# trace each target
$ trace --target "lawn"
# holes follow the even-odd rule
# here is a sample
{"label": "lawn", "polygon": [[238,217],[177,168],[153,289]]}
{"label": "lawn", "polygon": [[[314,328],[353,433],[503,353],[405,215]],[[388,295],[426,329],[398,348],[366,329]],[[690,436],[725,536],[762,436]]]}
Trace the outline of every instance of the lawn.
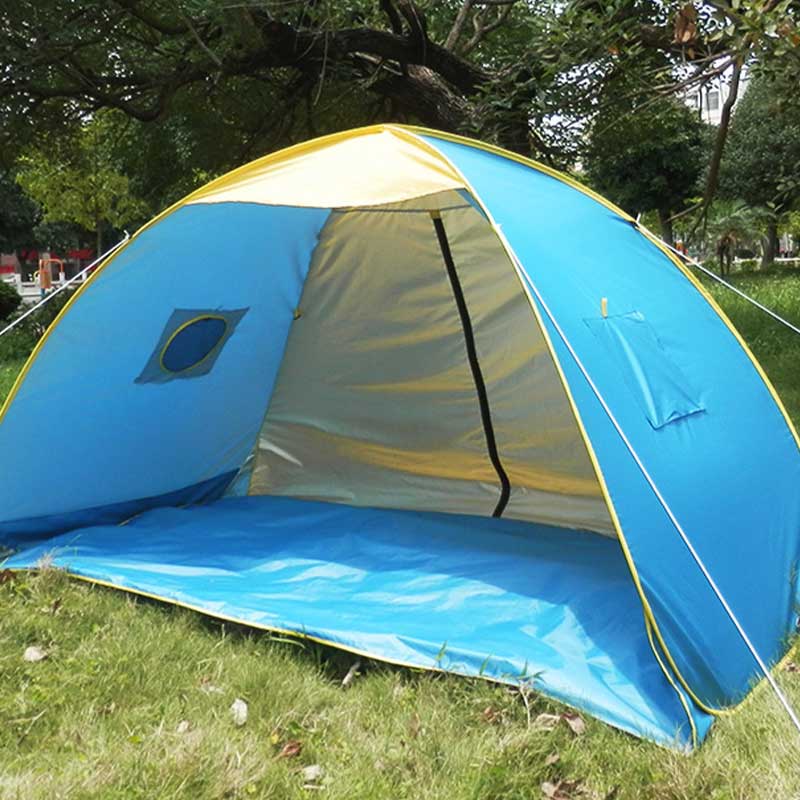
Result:
{"label": "lawn", "polygon": [[[504,800],[531,798],[717,798],[800,798],[799,742],[771,695],[761,687],[736,715],[719,720],[706,744],[690,758],[670,752],[587,718],[583,733],[552,717],[564,710],[555,703],[487,683],[366,663],[347,688],[341,685],[354,657],[326,648],[219,623],[200,615],[75,581],[53,570],[0,582],[0,798],[285,798],[300,797]],[[800,422],[800,340],[732,296],[713,289],[773,378],[790,412]],[[800,321],[800,275],[788,273],[737,277],[740,286],[795,321]],[[800,707],[800,672],[787,668],[777,678]],[[21,363],[0,366],[0,395],[8,391]],[[235,726],[230,708],[236,698],[247,702],[249,714],[245,725]],[[33,645],[48,655],[39,662],[24,661],[23,652]]]}

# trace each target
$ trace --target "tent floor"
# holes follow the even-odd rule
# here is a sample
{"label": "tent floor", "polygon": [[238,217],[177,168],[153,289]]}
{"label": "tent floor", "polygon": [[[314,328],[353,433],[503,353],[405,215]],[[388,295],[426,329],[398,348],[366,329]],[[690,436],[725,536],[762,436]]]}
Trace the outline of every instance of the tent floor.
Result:
{"label": "tent floor", "polygon": [[262,628],[294,632],[389,662],[514,682],[529,679],[537,689],[626,730],[681,748],[691,741],[686,713],[660,668],[647,641],[641,606],[617,541],[592,534],[491,518],[360,508],[279,497],[228,498],[212,504],[181,509],[161,508],[143,514],[124,525],[84,528],[51,539],[14,555],[5,566],[32,569],[43,555],[50,552],[56,564],[77,575]]}

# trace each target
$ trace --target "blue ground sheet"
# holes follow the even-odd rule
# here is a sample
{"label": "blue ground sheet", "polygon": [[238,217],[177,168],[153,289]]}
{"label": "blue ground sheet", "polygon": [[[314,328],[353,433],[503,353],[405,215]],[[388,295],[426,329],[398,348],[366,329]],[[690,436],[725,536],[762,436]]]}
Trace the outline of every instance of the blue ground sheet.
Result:
{"label": "blue ground sheet", "polygon": [[[647,641],[642,609],[618,542],[598,535],[508,520],[444,514],[372,509],[278,497],[227,498],[207,505],[150,510],[122,525],[84,528],[38,543],[10,557],[7,568],[33,568],[45,554],[73,574],[190,607],[208,614],[267,629],[293,632],[393,663],[490,678],[511,683],[526,680],[543,693],[584,710],[620,728],[674,747],[691,747],[691,733],[685,709],[658,664]],[[711,720],[693,709],[701,738]]]}

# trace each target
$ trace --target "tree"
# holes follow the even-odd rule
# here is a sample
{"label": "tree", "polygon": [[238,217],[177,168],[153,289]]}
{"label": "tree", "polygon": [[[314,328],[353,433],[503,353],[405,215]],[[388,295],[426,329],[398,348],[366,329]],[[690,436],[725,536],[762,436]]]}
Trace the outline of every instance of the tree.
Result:
{"label": "tree", "polygon": [[682,209],[687,198],[694,194],[701,171],[707,139],[703,125],[692,111],[675,98],[665,98],[657,102],[643,98],[632,105],[633,114],[619,111],[598,115],[592,123],[585,161],[586,174],[592,186],[635,216],[638,212],[657,211],[662,237],[668,244],[673,244],[672,215]]}
{"label": "tree", "polygon": [[712,205],[708,219],[707,232],[719,262],[720,272],[723,276],[730,273],[733,259],[737,249],[750,246],[760,236],[759,225],[759,214],[742,201],[720,200]]}
{"label": "tree", "polygon": [[20,158],[16,180],[26,193],[42,207],[44,220],[50,222],[73,222],[90,231],[95,231],[97,254],[103,252],[103,227],[107,224],[118,228],[147,217],[149,209],[142,201],[131,194],[129,178],[119,170],[113,154],[115,126],[119,124],[119,112],[99,112],[93,119],[81,127],[73,138],[52,143],[49,149],[33,149]]}
{"label": "tree", "polygon": [[766,235],[763,249],[762,266],[773,264],[777,249],[778,228],[788,212],[800,205],[800,102],[794,81],[788,83],[785,78],[757,73],[736,110],[724,159],[720,188],[726,197],[742,199],[752,206],[764,209]]}
{"label": "tree", "polygon": [[39,208],[23,192],[15,180],[12,172],[0,172],[0,252],[11,252],[23,246],[29,246],[32,242],[32,232],[38,222],[39,214]]}
{"label": "tree", "polygon": [[6,321],[8,317],[16,311],[22,301],[22,298],[14,287],[0,279],[0,323]]}
{"label": "tree", "polygon": [[163,123],[181,106],[208,109],[216,114],[219,134],[239,133],[238,144],[263,152],[300,137],[376,120],[416,121],[447,130],[476,134],[516,150],[569,161],[580,141],[580,118],[595,107],[608,78],[623,71],[639,80],[638,90],[654,94],[675,92],[677,71],[684,86],[703,81],[723,63],[752,54],[797,65],[797,5],[773,0],[754,0],[745,7],[728,3],[642,0],[384,0],[280,0],[224,4],[209,0],[169,3],[158,0],[39,0],[5,4],[0,13],[0,48],[4,61],[0,98],[0,128],[13,128],[15,136],[34,136],[31,119],[69,120],[104,108],[115,108],[138,120]]}

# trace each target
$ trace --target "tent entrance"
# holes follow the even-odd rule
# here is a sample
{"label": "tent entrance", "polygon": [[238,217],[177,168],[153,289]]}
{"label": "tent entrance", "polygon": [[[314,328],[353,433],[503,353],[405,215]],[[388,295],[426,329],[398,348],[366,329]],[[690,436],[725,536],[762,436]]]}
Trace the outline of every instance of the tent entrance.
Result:
{"label": "tent entrance", "polygon": [[508,517],[615,535],[594,470],[551,357],[516,272],[487,220],[462,192],[451,191],[393,205],[333,211],[320,234],[252,461],[249,494],[284,495],[366,506]]}
{"label": "tent entrance", "polygon": [[99,526],[72,531],[12,557],[9,568],[33,566],[45,552],[72,573],[260,627],[293,632],[399,664],[492,678],[512,684],[525,679],[538,689],[622,728],[666,742],[686,718],[677,696],[664,679],[647,642],[639,600],[616,540],[586,533],[491,517],[362,508],[281,497],[260,496],[223,499],[209,505],[151,510],[120,526]]}

